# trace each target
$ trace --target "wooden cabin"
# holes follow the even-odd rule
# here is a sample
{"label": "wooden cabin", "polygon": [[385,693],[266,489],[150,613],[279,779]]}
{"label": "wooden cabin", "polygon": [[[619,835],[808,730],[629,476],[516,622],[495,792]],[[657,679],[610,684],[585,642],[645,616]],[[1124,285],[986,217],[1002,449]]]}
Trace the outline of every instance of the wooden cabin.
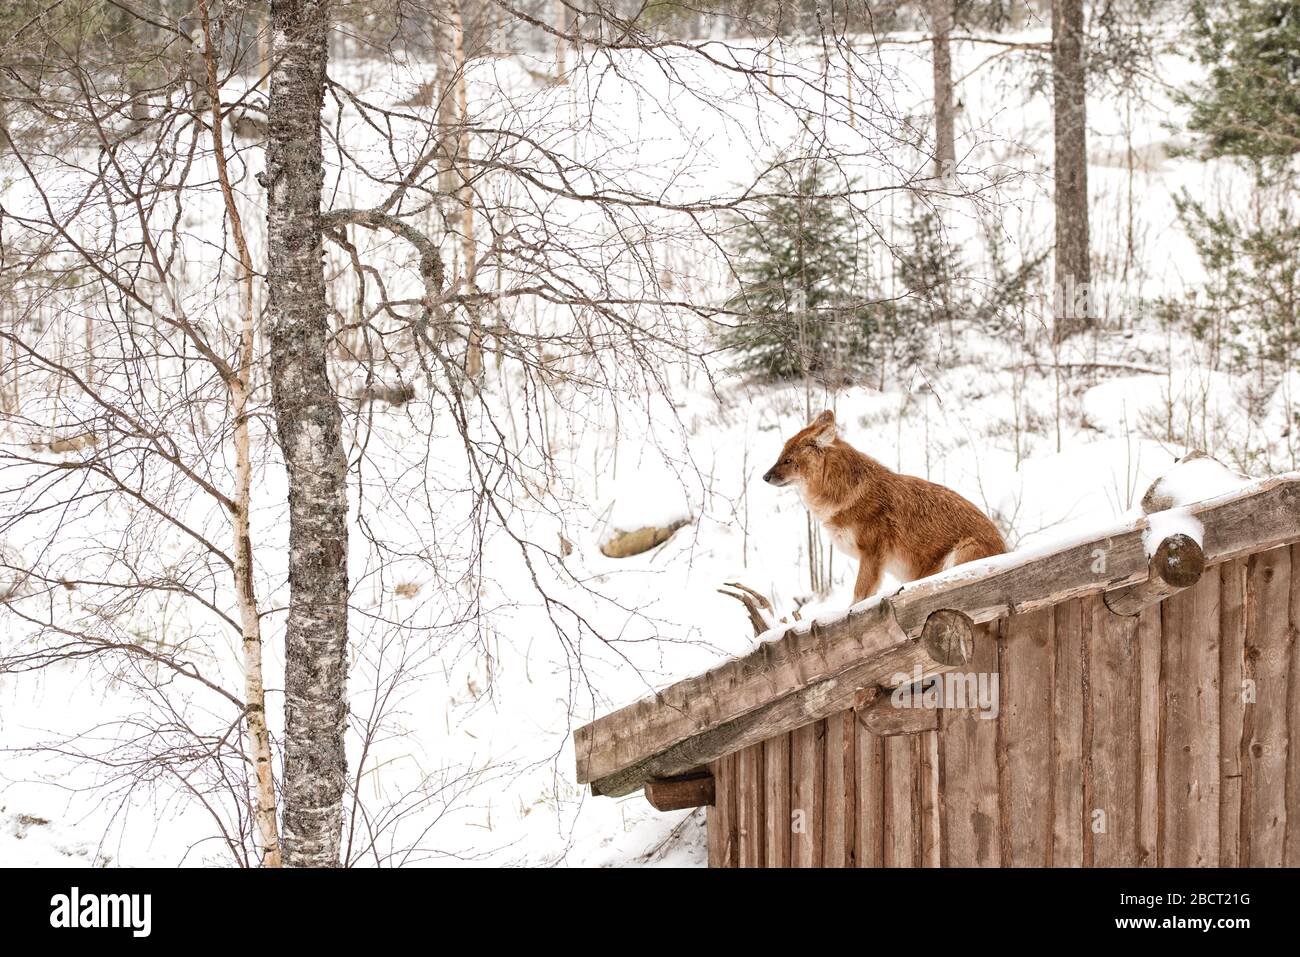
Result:
{"label": "wooden cabin", "polygon": [[[1168,511],[1156,483],[1143,501],[1147,517],[1050,550],[1011,554],[962,566],[854,607],[839,618],[775,628],[754,651],[590,723],[575,733],[577,778],[599,795],[623,796],[641,789],[659,810],[706,806],[710,866],[1300,866],[1300,540],[1300,473],[1254,482],[1200,502]],[[1202,534],[1157,535],[1174,513],[1200,523]],[[980,681],[996,695],[978,695]]]}

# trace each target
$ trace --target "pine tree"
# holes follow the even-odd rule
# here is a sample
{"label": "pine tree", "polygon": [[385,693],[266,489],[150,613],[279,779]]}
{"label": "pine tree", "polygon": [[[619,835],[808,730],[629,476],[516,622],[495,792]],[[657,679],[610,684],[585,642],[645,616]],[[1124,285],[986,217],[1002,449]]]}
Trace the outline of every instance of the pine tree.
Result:
{"label": "pine tree", "polygon": [[899,278],[909,294],[900,307],[912,324],[924,326],[937,322],[951,323],[960,313],[959,302],[962,298],[958,285],[963,269],[959,251],[946,240],[941,216],[932,206],[917,204],[907,228],[912,241],[900,258],[898,266]]}
{"label": "pine tree", "polygon": [[847,377],[866,367],[872,331],[881,314],[871,295],[862,244],[852,210],[841,195],[843,184],[834,185],[829,165],[811,160],[779,165],[761,181],[759,209],[735,224],[732,251],[741,289],[727,305],[743,317],[723,334],[720,345],[737,353],[736,369],[776,379],[789,379],[810,375],[822,378]]}
{"label": "pine tree", "polygon": [[1205,80],[1182,92],[1179,99],[1190,111],[1188,129],[1201,136],[1206,157],[1236,156],[1258,163],[1285,159],[1300,150],[1300,3],[1265,0],[1228,0],[1224,2],[1192,2],[1188,33],[1194,59],[1206,69]]}
{"label": "pine tree", "polygon": [[1246,212],[1210,210],[1184,192],[1175,199],[1181,217],[1208,277],[1203,290],[1205,309],[1190,311],[1192,332],[1204,338],[1220,330],[1230,333],[1240,359],[1266,360],[1288,364],[1300,345],[1300,221],[1285,200],[1286,189],[1271,188],[1271,201],[1257,202]]}
{"label": "pine tree", "polygon": [[1291,157],[1300,150],[1300,4],[1253,0],[1209,3],[1195,0],[1187,32],[1195,60],[1206,67],[1206,79],[1181,92],[1178,99],[1189,110],[1188,129],[1199,136],[1203,157],[1235,159],[1253,175],[1254,185],[1242,203],[1214,209],[1185,192],[1177,199],[1177,209],[1206,271],[1206,309],[1192,312],[1192,330],[1201,335],[1226,331],[1243,355],[1288,364],[1300,341],[1300,224],[1289,204],[1298,180]]}

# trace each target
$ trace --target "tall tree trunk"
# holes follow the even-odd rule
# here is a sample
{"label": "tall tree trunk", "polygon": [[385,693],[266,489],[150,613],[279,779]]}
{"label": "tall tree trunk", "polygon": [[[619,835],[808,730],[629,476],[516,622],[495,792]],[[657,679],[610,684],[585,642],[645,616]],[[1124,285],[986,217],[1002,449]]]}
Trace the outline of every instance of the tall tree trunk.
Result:
{"label": "tall tree trunk", "polygon": [[272,399],[289,482],[289,607],[286,626],[286,716],[283,815],[285,862],[292,866],[338,866],[346,767],[345,751],[347,644],[347,523],[346,460],[341,441],[341,415],[327,376],[326,352],[329,334],[320,225],[323,173],[320,121],[327,56],[327,0],[272,0],[273,68],[270,92],[266,184],[268,191],[268,258]]}
{"label": "tall tree trunk", "polygon": [[943,180],[955,171],[955,111],[951,59],[949,39],[953,20],[953,0],[930,0],[930,13],[933,50],[933,87],[935,123],[935,176]]}
{"label": "tall tree trunk", "polygon": [[260,80],[271,67],[271,47],[272,43],[270,19],[259,19],[257,37],[257,59],[256,76]]}
{"label": "tall tree trunk", "polygon": [[128,138],[140,135],[148,125],[149,111],[143,84],[140,76],[142,52],[136,36],[136,17],[123,6],[109,10],[110,27],[113,31],[113,47],[111,54],[125,75],[129,104],[127,112],[130,121],[123,135]]}
{"label": "tall tree trunk", "polygon": [[1062,339],[1087,327],[1091,321],[1090,263],[1087,167],[1083,7],[1083,0],[1053,0],[1052,43],[1054,102],[1056,243],[1055,252],[1056,336]]}
{"label": "tall tree trunk", "polygon": [[[567,69],[566,56],[568,41],[563,37],[556,37],[555,43],[556,63],[556,72],[555,79],[557,83],[563,83],[567,78]],[[564,0],[554,0],[554,28],[561,32],[567,32],[568,24],[568,11]]]}
{"label": "tall tree trunk", "polygon": [[235,592],[240,616],[245,683],[246,736],[253,764],[254,807],[253,814],[261,847],[261,860],[265,867],[280,867],[282,863],[270,737],[266,722],[262,640],[253,575],[253,553],[250,529],[252,462],[247,410],[254,359],[254,268],[228,171],[218,81],[217,52],[213,41],[207,0],[198,0],[204,43],[207,88],[210,101],[214,157],[224,203],[240,266],[240,322],[237,364],[225,373],[233,411],[236,476],[233,504]]}
{"label": "tall tree trunk", "polygon": [[[449,8],[453,31],[453,64],[456,94],[456,108],[459,124],[459,132],[456,154],[459,167],[458,201],[461,205],[462,247],[462,272],[467,293],[476,292],[476,253],[474,239],[474,220],[473,193],[471,185],[472,170],[469,164],[470,134],[470,122],[468,106],[464,25],[460,0],[450,0]],[[472,380],[480,379],[483,371],[481,326],[479,308],[468,304],[469,324],[465,368],[467,376]]]}

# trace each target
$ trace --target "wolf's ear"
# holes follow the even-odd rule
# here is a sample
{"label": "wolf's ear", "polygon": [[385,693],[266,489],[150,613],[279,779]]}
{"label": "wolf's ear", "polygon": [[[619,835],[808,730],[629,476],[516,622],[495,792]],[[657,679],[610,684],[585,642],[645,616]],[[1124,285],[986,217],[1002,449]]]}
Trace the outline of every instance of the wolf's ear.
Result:
{"label": "wolf's ear", "polygon": [[825,410],[815,419],[811,425],[813,440],[820,446],[828,446],[834,441],[836,434],[836,424],[833,412],[829,410]]}

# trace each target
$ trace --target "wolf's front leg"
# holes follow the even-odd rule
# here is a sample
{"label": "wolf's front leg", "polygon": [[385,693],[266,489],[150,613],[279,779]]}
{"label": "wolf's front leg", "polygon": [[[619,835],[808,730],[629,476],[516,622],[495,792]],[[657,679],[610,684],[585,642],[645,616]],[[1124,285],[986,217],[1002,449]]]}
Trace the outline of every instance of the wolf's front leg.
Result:
{"label": "wolf's front leg", "polygon": [[878,590],[881,582],[881,565],[879,561],[864,555],[860,557],[859,567],[855,584],[853,601],[855,604],[872,595]]}

